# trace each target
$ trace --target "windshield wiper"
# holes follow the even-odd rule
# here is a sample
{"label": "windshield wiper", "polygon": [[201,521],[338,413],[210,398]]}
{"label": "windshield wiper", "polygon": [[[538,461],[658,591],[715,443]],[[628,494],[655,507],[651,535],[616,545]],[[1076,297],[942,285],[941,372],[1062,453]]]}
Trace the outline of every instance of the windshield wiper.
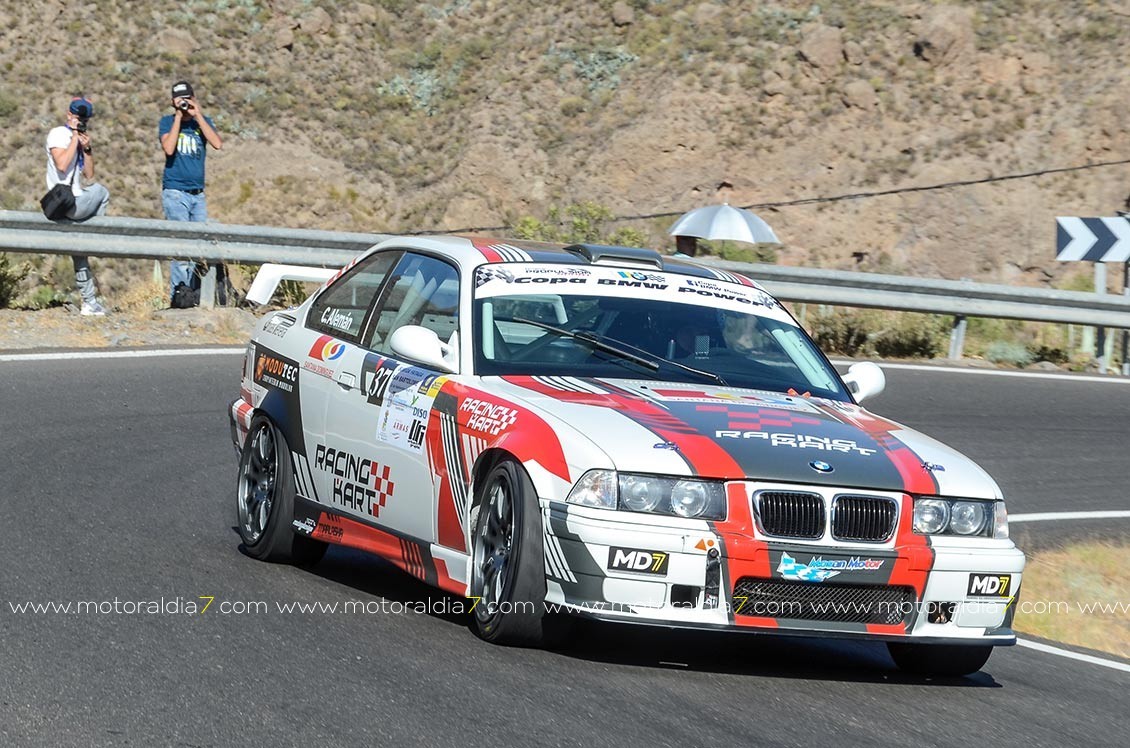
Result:
{"label": "windshield wiper", "polygon": [[596,334],[584,332],[576,332],[538,321],[513,316],[512,321],[532,325],[566,337],[580,340],[597,349],[614,355],[645,367],[652,371],[658,371],[661,367],[661,363],[714,381],[724,386],[728,386],[722,377],[712,372],[685,365],[663,357],[655,356],[626,342],[609,338],[619,345],[610,344]]}
{"label": "windshield wiper", "polygon": [[580,340],[593,348],[639,365],[656,372],[661,366],[658,362],[638,355],[617,346],[612,345],[601,340],[596,336],[589,333],[571,331],[563,328],[538,321],[520,317],[511,317],[512,322],[527,324],[543,329],[568,338]]}

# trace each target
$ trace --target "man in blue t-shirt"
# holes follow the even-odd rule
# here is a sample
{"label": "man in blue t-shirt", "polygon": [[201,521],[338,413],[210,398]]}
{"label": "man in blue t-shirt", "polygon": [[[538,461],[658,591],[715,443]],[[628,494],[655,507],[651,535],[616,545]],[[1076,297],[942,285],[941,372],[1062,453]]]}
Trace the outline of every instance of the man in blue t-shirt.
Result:
{"label": "man in blue t-shirt", "polygon": [[[211,118],[202,115],[191,85],[186,81],[179,81],[172,86],[171,94],[174,113],[162,117],[159,124],[159,139],[166,157],[162,181],[162,201],[166,220],[202,222],[208,220],[205,196],[205,168],[206,144],[218,150],[223,145]],[[191,261],[171,261],[170,266],[170,299],[179,282],[191,288],[195,265]]]}

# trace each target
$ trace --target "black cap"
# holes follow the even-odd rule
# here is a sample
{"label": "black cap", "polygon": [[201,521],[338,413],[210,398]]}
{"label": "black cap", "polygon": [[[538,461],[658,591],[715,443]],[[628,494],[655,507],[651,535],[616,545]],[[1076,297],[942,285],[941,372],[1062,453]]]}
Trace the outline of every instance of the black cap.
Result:
{"label": "black cap", "polygon": [[174,83],[171,90],[172,98],[185,98],[194,96],[192,87],[188,82],[183,80]]}
{"label": "black cap", "polygon": [[94,111],[93,104],[89,101],[82,97],[74,97],[69,104],[69,112],[77,116],[81,119],[88,119],[93,116]]}

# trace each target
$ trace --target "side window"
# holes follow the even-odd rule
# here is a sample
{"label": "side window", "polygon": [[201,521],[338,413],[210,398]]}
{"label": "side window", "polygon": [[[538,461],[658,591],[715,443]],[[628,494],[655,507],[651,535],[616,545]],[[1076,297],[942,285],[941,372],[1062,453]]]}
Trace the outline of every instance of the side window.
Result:
{"label": "side window", "polygon": [[456,268],[440,260],[430,257],[406,253],[391,274],[388,285],[379,303],[369,327],[365,344],[370,349],[388,355],[392,353],[387,342],[392,332],[405,325],[418,325],[434,331],[442,342],[456,343],[454,334],[458,328],[459,278]]}
{"label": "side window", "polygon": [[375,254],[351,269],[349,273],[338,280],[315,300],[311,307],[307,321],[308,326],[347,340],[358,341],[366,314],[388,273],[400,256],[400,252],[384,251]]}

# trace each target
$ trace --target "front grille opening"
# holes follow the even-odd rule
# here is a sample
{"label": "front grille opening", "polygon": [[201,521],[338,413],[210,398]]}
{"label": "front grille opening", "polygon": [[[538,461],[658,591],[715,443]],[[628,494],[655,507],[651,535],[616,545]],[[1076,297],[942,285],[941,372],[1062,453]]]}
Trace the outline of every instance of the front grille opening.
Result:
{"label": "front grille opening", "polygon": [[825,527],[825,511],[824,500],[819,494],[802,492],[774,491],[765,491],[758,495],[757,506],[761,527],[764,533],[771,536],[808,539],[815,539],[823,536]]}
{"label": "front grille opening", "polygon": [[701,588],[696,586],[676,584],[673,584],[671,588],[671,607],[691,609],[697,607],[698,602],[701,592]]}
{"label": "front grille opening", "polygon": [[886,498],[865,496],[838,496],[833,500],[832,525],[832,536],[838,540],[868,542],[882,542],[888,540],[894,532],[897,513],[897,506],[895,502]]}
{"label": "front grille opening", "polygon": [[916,605],[916,596],[913,588],[904,586],[809,583],[743,577],[734,585],[733,604],[738,615],[826,622],[869,624],[904,625],[911,621]]}

